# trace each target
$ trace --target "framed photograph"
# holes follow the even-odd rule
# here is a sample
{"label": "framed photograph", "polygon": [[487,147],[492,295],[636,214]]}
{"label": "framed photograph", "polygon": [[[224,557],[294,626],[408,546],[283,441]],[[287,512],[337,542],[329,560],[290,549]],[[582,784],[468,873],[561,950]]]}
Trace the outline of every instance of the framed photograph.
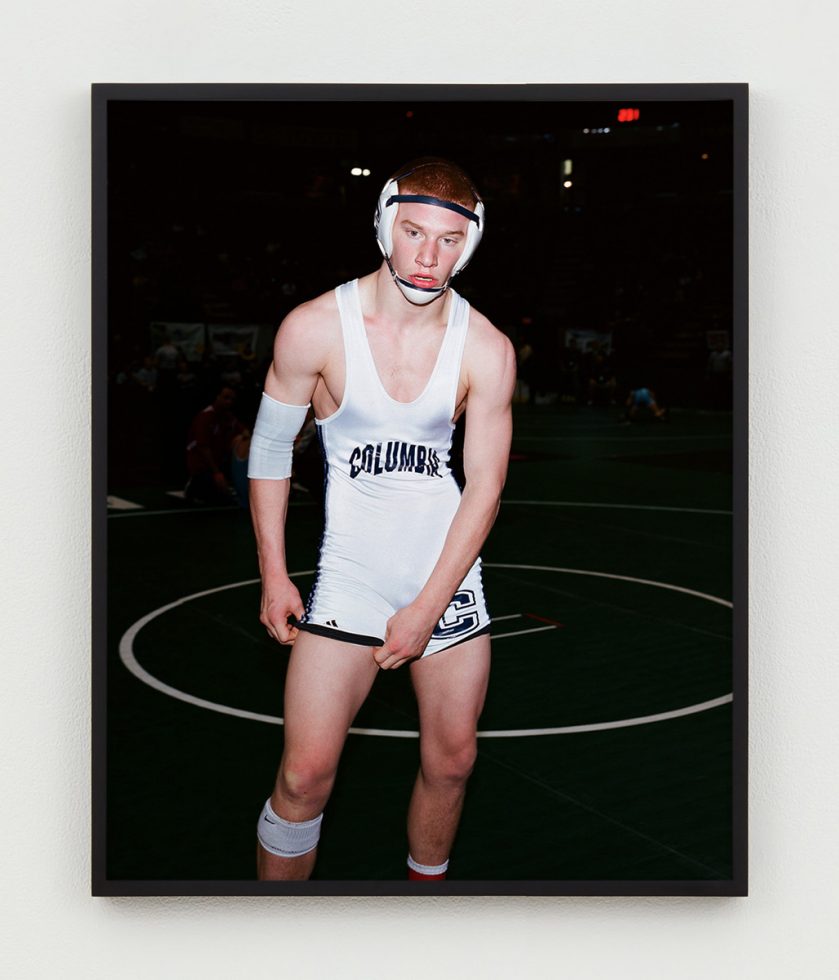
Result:
{"label": "framed photograph", "polygon": [[94,789],[93,892],[98,895],[747,895],[747,85],[98,85],[93,86]]}

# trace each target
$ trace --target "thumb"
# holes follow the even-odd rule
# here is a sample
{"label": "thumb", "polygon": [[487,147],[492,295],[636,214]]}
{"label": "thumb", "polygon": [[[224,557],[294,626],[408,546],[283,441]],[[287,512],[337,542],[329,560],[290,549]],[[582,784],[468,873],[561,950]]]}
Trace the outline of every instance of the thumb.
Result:
{"label": "thumb", "polygon": [[[373,655],[375,660],[380,663],[390,655],[389,642],[391,634],[391,621],[388,619],[385,629],[384,640],[381,646],[373,648]],[[384,656],[381,655],[384,650]]]}

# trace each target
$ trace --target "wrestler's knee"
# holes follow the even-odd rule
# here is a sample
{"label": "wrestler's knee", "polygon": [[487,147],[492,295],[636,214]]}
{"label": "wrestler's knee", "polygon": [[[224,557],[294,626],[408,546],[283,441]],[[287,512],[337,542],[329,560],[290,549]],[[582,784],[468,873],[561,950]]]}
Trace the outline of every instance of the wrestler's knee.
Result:
{"label": "wrestler's knee", "polygon": [[296,805],[313,804],[323,807],[330,793],[334,781],[336,769],[334,761],[314,754],[303,754],[290,757],[284,757],[280,766],[277,782],[277,789],[282,798]]}
{"label": "wrestler's knee", "polygon": [[450,739],[443,743],[435,743],[430,746],[426,746],[422,754],[422,770],[425,778],[433,782],[450,783],[466,782],[473,771],[477,756],[477,746],[474,732],[456,740]]}

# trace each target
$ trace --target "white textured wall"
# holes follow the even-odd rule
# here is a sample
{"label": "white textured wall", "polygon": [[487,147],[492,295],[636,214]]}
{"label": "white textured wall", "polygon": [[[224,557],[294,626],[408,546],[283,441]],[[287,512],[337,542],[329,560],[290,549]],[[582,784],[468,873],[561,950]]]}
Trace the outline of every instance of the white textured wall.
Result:
{"label": "white textured wall", "polygon": [[[839,376],[837,274],[839,161],[835,101],[837,16],[828,0],[771,5],[762,0],[575,0],[571,2],[426,0],[420,4],[302,0],[78,0],[70,5],[34,0],[3,15],[0,180],[2,231],[0,271],[3,463],[0,485],[0,610],[2,614],[0,972],[13,978],[234,977],[630,977],[837,977],[837,659],[837,469],[835,441]],[[751,791],[752,896],[747,899],[378,899],[93,899],[88,896],[89,836],[89,84],[94,81],[322,82],[663,82],[748,81],[752,84],[751,201],[752,776]]]}

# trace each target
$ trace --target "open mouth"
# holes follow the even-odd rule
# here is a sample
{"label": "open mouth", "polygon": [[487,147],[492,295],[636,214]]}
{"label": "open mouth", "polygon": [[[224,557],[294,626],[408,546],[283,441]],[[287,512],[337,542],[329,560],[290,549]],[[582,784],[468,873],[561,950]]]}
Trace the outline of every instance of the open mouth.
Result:
{"label": "open mouth", "polygon": [[418,275],[410,275],[410,281],[415,285],[421,288],[431,288],[437,285],[437,280],[431,277]]}

